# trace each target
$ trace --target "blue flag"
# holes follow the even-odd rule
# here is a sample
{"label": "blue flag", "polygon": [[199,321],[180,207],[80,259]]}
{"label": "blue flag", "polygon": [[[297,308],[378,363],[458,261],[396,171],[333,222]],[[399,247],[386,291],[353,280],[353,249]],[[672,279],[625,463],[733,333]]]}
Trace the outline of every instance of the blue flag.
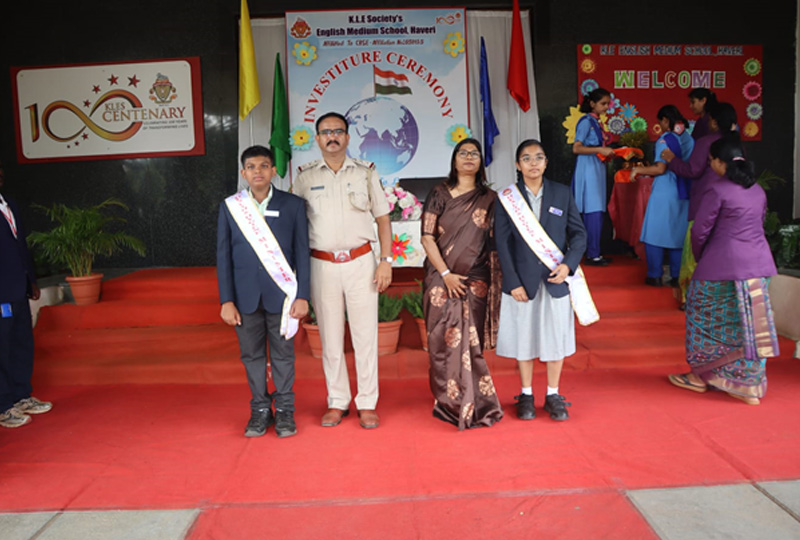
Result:
{"label": "blue flag", "polygon": [[484,40],[481,36],[480,80],[480,93],[483,106],[483,146],[485,158],[485,166],[489,166],[493,159],[492,154],[492,147],[494,140],[500,133],[494,117],[491,105],[491,95],[486,53]]}

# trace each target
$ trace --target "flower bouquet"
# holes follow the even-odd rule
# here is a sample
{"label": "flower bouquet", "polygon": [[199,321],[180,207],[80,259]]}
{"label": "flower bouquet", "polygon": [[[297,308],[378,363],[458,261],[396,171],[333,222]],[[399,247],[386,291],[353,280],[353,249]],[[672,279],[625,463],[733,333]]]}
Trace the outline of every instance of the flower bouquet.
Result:
{"label": "flower bouquet", "polygon": [[399,221],[420,220],[422,213],[422,205],[414,195],[397,185],[386,185],[384,190],[390,209],[390,219],[393,221]]}

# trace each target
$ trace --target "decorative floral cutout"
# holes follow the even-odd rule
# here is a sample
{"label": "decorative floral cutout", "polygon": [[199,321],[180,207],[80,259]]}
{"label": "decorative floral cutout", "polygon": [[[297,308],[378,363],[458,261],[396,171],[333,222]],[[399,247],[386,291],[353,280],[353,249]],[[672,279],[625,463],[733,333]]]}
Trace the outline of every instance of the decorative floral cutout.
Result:
{"label": "decorative floral cutout", "polygon": [[608,119],[607,125],[608,129],[611,133],[615,135],[619,135],[623,133],[627,128],[627,124],[624,119],[620,116],[614,116]]}
{"label": "decorative floral cutout", "polygon": [[749,138],[754,138],[760,131],[758,126],[755,122],[751,121],[746,123],[743,129],[744,135]]}
{"label": "decorative floral cutout", "polygon": [[599,88],[599,84],[596,80],[592,79],[585,79],[581,84],[581,93],[584,97],[595,89]]}
{"label": "decorative floral cutout", "polygon": [[309,149],[312,145],[314,137],[312,131],[305,126],[296,126],[290,133],[290,139],[289,139],[292,149],[304,151]]}
{"label": "decorative floral cutout", "polygon": [[295,58],[298,65],[310,65],[317,58],[316,47],[304,41],[304,42],[295,44],[292,53]]}
{"label": "decorative floral cutout", "polygon": [[392,248],[392,256],[395,261],[403,261],[408,259],[408,255],[414,251],[414,247],[410,245],[411,239],[406,233],[398,234],[393,235]]}
{"label": "decorative floral cutout", "polygon": [[620,99],[616,98],[613,92],[610,95],[610,102],[609,107],[607,110],[607,114],[611,115],[615,115],[616,110],[620,108]]}
{"label": "decorative floral cutout", "polygon": [[579,119],[583,116],[578,107],[571,107],[569,109],[569,114],[562,123],[562,125],[566,130],[566,134],[567,144],[571,144],[574,143],[577,123]]}
{"label": "decorative floral cutout", "polygon": [[589,59],[584,59],[581,63],[581,70],[585,73],[589,74],[593,73],[596,69],[596,64],[593,60]]}
{"label": "decorative floral cutout", "polygon": [[759,83],[754,81],[750,81],[744,85],[742,92],[745,98],[750,101],[754,101],[760,98],[762,93],[762,87]]}
{"label": "decorative floral cutout", "polygon": [[626,121],[630,122],[639,115],[638,111],[636,107],[630,103],[626,102],[622,108],[620,114]]}
{"label": "decorative floral cutout", "polygon": [[584,44],[582,47],[582,52],[587,55],[592,53],[592,46],[589,44]]}
{"label": "decorative floral cutout", "polygon": [[465,51],[464,44],[464,40],[460,32],[455,32],[453,33],[449,33],[443,43],[445,52],[454,58]]}
{"label": "decorative floral cutout", "polygon": [[461,124],[455,124],[449,128],[446,134],[446,138],[448,145],[454,146],[464,139],[472,137],[472,133],[468,126]]}
{"label": "decorative floral cutout", "polygon": [[648,123],[643,117],[637,117],[630,121],[630,126],[633,131],[646,131],[648,127]]}
{"label": "decorative floral cutout", "polygon": [[743,69],[746,74],[752,77],[758,75],[761,71],[761,65],[760,61],[754,58],[749,58],[744,64]]}
{"label": "decorative floral cutout", "polygon": [[653,132],[655,135],[659,135],[662,133],[662,129],[660,125],[661,124],[654,124],[651,128]]}
{"label": "decorative floral cutout", "polygon": [[758,120],[762,117],[763,111],[763,106],[757,103],[750,103],[746,108],[746,115],[749,119],[754,120]]}

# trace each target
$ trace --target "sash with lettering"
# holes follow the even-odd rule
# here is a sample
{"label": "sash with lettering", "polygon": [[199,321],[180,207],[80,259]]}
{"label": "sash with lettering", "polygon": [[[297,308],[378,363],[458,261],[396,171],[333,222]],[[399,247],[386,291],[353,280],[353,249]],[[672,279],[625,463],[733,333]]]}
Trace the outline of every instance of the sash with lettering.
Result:
{"label": "sash with lettering", "polygon": [[290,340],[298,331],[299,321],[289,315],[290,308],[296,297],[298,285],[295,274],[284,255],[277,240],[263,217],[245,189],[225,200],[228,209],[241,231],[268,273],[277,285],[286,295],[282,310],[280,334]]}
{"label": "sash with lettering", "polygon": [[[554,270],[563,260],[564,255],[542,227],[516,185],[511,185],[498,195],[500,200],[518,231],[529,247],[550,270]],[[598,321],[600,317],[590,293],[582,270],[579,266],[572,275],[565,279],[569,289],[572,306],[580,324],[586,326]]]}

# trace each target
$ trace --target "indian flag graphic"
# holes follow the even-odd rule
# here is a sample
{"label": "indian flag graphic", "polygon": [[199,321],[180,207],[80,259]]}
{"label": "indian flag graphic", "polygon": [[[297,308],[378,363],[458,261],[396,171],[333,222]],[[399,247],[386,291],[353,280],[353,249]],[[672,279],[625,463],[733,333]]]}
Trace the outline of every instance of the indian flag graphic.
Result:
{"label": "indian flag graphic", "polygon": [[394,72],[380,69],[373,65],[374,75],[374,92],[376,95],[399,94],[412,94],[407,75],[403,74],[398,74]]}

